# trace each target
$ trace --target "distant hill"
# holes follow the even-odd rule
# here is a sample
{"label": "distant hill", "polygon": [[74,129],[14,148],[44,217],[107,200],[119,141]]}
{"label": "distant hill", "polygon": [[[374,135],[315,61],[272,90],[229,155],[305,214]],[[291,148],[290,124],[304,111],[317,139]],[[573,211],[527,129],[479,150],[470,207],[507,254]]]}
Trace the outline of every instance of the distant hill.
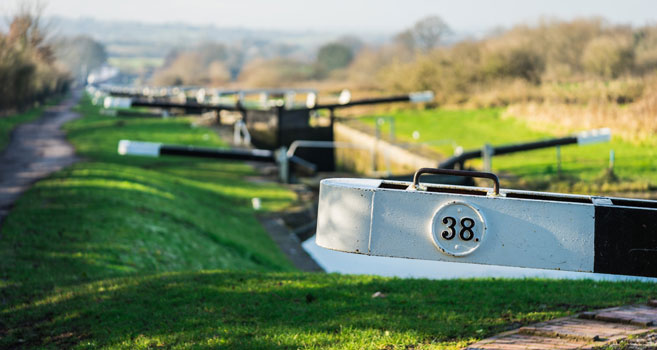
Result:
{"label": "distant hill", "polygon": [[[70,36],[84,34],[92,37],[105,45],[110,57],[134,57],[163,58],[172,48],[186,48],[202,42],[211,41],[223,43],[230,45],[237,45],[247,50],[254,48],[261,52],[278,51],[267,47],[276,47],[287,46],[295,56],[311,56],[320,45],[344,35],[346,33],[337,33],[306,31],[296,31],[254,30],[242,28],[221,28],[214,26],[197,26],[181,23],[171,23],[157,24],[128,21],[103,21],[90,18],[73,19],[62,17],[53,17],[49,19],[59,36]],[[366,42],[375,44],[380,43],[388,39],[385,35],[370,35],[359,38]]]}

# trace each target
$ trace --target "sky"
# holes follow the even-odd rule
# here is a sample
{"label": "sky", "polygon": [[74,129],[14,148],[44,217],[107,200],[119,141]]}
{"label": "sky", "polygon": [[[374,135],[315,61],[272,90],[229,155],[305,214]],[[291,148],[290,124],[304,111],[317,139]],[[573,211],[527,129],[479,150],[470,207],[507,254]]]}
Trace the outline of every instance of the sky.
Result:
{"label": "sky", "polygon": [[[509,27],[518,23],[531,23],[542,17],[554,17],[562,19],[570,19],[576,17],[601,16],[615,23],[638,25],[657,22],[657,1],[647,0],[543,0],[335,0],[111,0],[46,0],[46,15],[56,15],[74,18],[90,17],[102,20],[125,20],[151,22],[179,22],[197,25],[213,25],[219,27],[239,27],[253,29],[286,30],[299,31],[309,30],[342,32],[395,33],[408,27],[422,17],[435,14],[441,16],[455,31],[473,33],[486,31],[498,27]],[[21,0],[0,0],[0,11],[6,11]]]}

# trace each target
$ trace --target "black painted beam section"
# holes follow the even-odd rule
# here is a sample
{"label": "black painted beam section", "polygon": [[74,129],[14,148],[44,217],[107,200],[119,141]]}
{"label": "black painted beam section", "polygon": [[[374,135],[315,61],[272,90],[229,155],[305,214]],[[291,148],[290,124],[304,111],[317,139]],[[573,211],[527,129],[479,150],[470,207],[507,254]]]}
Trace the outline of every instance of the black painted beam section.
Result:
{"label": "black painted beam section", "polygon": [[[539,141],[526,143],[507,145],[493,147],[493,155],[501,155],[524,151],[528,151],[565,145],[576,144],[578,141],[577,137],[571,136],[569,137],[559,138]],[[474,150],[472,151],[467,151],[457,156],[451,157],[438,165],[438,168],[453,169],[456,164],[465,162],[467,160],[483,157],[482,150]]]}
{"label": "black painted beam section", "polygon": [[[253,150],[245,149],[223,149],[192,146],[161,145],[159,151],[160,155],[180,156],[206,158],[265,162],[272,163],[276,162],[274,151],[257,149]],[[296,156],[292,156],[287,160],[289,161],[293,172],[308,175],[312,175],[316,173],[317,169],[316,165],[301,158]]]}
{"label": "black painted beam section", "polygon": [[[652,277],[657,277],[657,209],[653,207],[656,202],[644,201],[624,201],[635,205],[639,205],[644,207],[635,207],[612,205],[595,205],[595,234],[594,273],[600,273]],[[612,199],[612,203],[618,200]]]}
{"label": "black painted beam section", "polygon": [[255,150],[233,149],[224,149],[189,146],[162,145],[160,148],[160,155],[170,155],[220,159],[237,160],[243,160],[269,162],[275,162],[274,153],[268,150]]}
{"label": "black painted beam section", "polygon": [[386,103],[401,102],[406,102],[410,101],[410,95],[401,95],[399,96],[395,96],[380,98],[374,98],[364,99],[352,101],[348,103],[342,104],[337,103],[331,104],[319,104],[312,108],[308,108],[311,110],[322,109],[326,109],[345,108],[354,106]]}
{"label": "black painted beam section", "polygon": [[181,103],[162,101],[152,101],[140,99],[133,100],[131,105],[134,107],[148,107],[168,109],[183,109],[187,111],[219,111],[223,110],[234,111],[239,111],[242,109],[240,106],[228,105],[211,105],[186,102],[188,103]]}
{"label": "black painted beam section", "polygon": [[[475,184],[474,180],[470,177],[457,176],[443,175],[427,175],[422,177],[422,183],[443,184],[455,185],[470,186],[474,186]],[[414,174],[405,174],[403,175],[393,175],[386,177],[382,177],[383,180],[412,182]]]}

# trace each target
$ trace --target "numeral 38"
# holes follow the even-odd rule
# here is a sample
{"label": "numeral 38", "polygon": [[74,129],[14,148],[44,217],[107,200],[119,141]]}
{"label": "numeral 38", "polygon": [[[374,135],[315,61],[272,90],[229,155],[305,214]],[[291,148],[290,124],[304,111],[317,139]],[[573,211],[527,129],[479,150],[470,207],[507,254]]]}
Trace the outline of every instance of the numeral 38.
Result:
{"label": "numeral 38", "polygon": [[[461,227],[458,233],[461,240],[468,241],[472,240],[474,237],[474,232],[471,230],[475,227],[475,222],[472,218],[464,217],[459,222]],[[442,231],[441,235],[444,239],[448,240],[452,240],[456,235],[456,228],[455,228],[457,221],[454,217],[447,216],[442,219],[442,223],[448,226],[448,230]],[[479,241],[476,238],[475,241]]]}

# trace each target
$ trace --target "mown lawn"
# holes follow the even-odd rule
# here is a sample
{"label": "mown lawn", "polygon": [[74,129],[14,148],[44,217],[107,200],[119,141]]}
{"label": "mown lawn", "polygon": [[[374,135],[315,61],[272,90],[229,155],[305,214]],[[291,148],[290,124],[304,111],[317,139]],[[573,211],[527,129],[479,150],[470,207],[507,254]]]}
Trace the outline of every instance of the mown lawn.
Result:
{"label": "mown lawn", "polygon": [[[618,137],[613,137],[611,142],[580,146],[574,145],[561,147],[561,173],[557,171],[556,150],[552,148],[519,153],[511,155],[493,156],[493,169],[496,173],[514,174],[517,178],[512,185],[541,190],[549,190],[592,194],[619,191],[643,191],[650,190],[657,186],[657,139],[640,144],[635,144],[625,141]],[[453,154],[456,146],[461,146],[465,150],[479,149],[486,143],[493,145],[501,145],[567,136],[562,134],[535,131],[523,121],[510,117],[502,117],[502,109],[459,110],[438,109],[436,110],[404,110],[387,114],[395,119],[396,138],[403,142],[419,142],[424,143],[448,157]],[[607,174],[610,150],[614,150],[615,158],[614,173],[618,179],[610,178]],[[481,168],[481,160],[472,160],[467,165]],[[376,117],[368,117],[362,120],[372,126],[376,121]],[[389,123],[383,123],[382,128],[384,136],[389,132]],[[419,134],[419,139],[414,139],[413,134],[416,130]]]}
{"label": "mown lawn", "polygon": [[[3,308],[2,320],[5,330],[0,345],[29,348],[128,349],[456,349],[476,340],[524,324],[558,317],[578,311],[646,300],[646,296],[655,296],[654,284],[577,281],[506,280],[483,279],[477,280],[435,281],[281,272],[237,272],[225,270],[207,270],[150,274],[89,282],[57,288],[52,292],[22,303],[11,303]],[[386,298],[371,298],[376,291],[384,293]]]}
{"label": "mown lawn", "polygon": [[[655,284],[635,282],[613,282],[485,279],[437,281],[297,272],[257,223],[250,198],[261,197],[266,212],[284,208],[296,199],[293,193],[277,185],[246,182],[245,177],[254,174],[252,169],[240,163],[178,158],[141,158],[116,156],[117,140],[126,139],[220,146],[224,145],[210,129],[190,127],[188,119],[152,119],[101,117],[86,101],[79,110],[85,117],[66,126],[70,138],[86,161],[64,170],[40,182],[19,200],[0,232],[0,349],[341,349],[453,349],[513,327],[589,309],[638,302],[657,297]],[[385,298],[371,298],[374,292],[383,292]]]}

